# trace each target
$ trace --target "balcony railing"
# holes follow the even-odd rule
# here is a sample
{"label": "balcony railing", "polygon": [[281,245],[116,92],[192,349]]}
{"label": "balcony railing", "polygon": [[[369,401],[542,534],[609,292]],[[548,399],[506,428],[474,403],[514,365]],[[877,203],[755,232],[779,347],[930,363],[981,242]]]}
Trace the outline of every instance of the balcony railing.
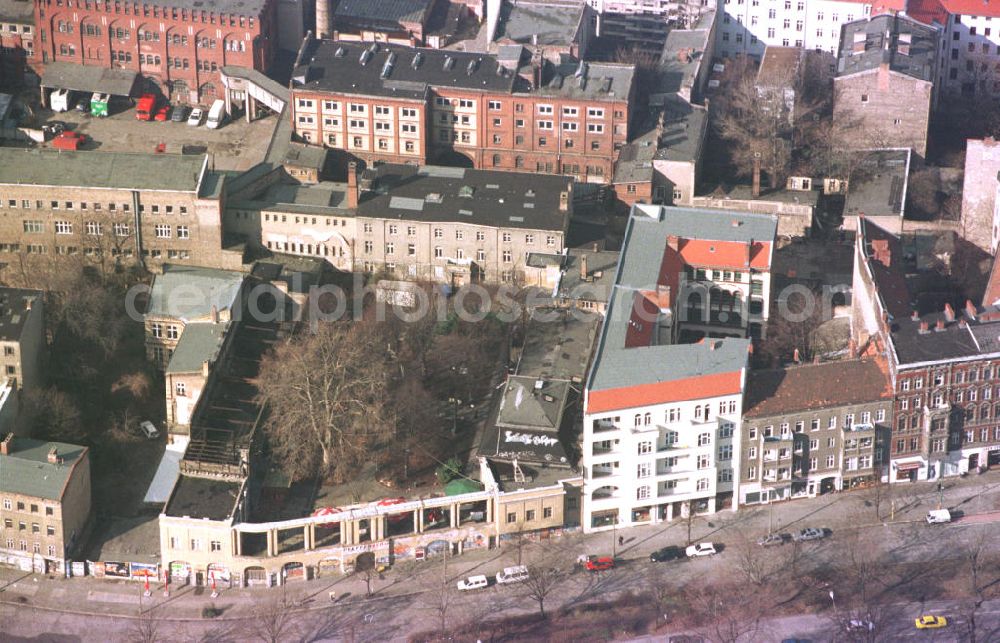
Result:
{"label": "balcony railing", "polygon": [[593,432],[596,433],[614,431],[619,428],[612,422],[608,421],[596,420],[593,425]]}

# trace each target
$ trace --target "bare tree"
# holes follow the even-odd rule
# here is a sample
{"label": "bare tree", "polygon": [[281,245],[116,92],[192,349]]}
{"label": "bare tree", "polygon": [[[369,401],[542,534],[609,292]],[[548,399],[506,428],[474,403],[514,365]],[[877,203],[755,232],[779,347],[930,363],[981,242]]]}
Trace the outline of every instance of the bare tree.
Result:
{"label": "bare tree", "polygon": [[386,338],[381,325],[369,322],[321,324],[314,333],[307,333],[279,346],[264,359],[258,384],[261,398],[268,406],[270,414],[265,427],[275,450],[291,477],[302,478],[312,475],[331,475],[336,483],[348,480],[367,463],[377,458],[391,429],[386,423],[388,392],[393,376],[386,350]]}
{"label": "bare tree", "polygon": [[748,582],[757,587],[763,587],[771,577],[774,571],[774,558],[770,549],[761,546],[749,539],[745,538],[737,546],[737,556],[734,563],[738,571]]}
{"label": "bare tree", "polygon": [[159,616],[154,613],[155,608],[144,609],[140,606],[139,613],[133,621],[129,633],[129,639],[138,643],[157,643],[161,638],[160,625],[161,625]]}
{"label": "bare tree", "polygon": [[253,613],[253,617],[250,623],[252,628],[251,636],[266,643],[281,643],[290,639],[295,631],[295,617],[293,613],[294,604],[283,589],[280,594],[255,603]]}
{"label": "bare tree", "polygon": [[753,640],[760,626],[761,605],[758,592],[745,592],[745,588],[738,584],[717,585],[709,583],[700,583],[694,586],[689,585],[685,587],[685,593],[690,603],[692,615],[698,625],[697,632],[714,643],[736,643],[742,639]]}
{"label": "bare tree", "polygon": [[76,402],[67,394],[54,388],[30,390],[25,394],[21,420],[21,425],[27,428],[29,434],[37,438],[77,443],[83,440],[86,436],[81,419],[81,414]]}
{"label": "bare tree", "polygon": [[969,643],[976,643],[978,630],[977,617],[980,608],[985,598],[985,585],[983,576],[988,567],[987,560],[988,547],[991,540],[984,528],[978,528],[966,545],[961,549],[968,569],[969,596],[962,604],[962,610],[965,614],[967,633]]}
{"label": "bare tree", "polygon": [[528,565],[529,578],[523,582],[527,594],[538,606],[540,616],[546,618],[545,604],[554,592],[569,576],[569,570],[559,566],[559,562],[548,551],[545,556],[537,555],[535,561]]}

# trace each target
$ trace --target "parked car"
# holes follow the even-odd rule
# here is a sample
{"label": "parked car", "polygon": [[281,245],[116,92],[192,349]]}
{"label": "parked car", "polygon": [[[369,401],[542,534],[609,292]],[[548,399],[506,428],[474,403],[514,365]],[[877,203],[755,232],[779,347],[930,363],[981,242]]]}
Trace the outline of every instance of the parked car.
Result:
{"label": "parked car", "polygon": [[79,99],[75,106],[75,111],[82,114],[90,115],[91,111],[91,96],[86,96]]}
{"label": "parked car", "polygon": [[655,551],[650,554],[650,562],[665,562],[683,557],[683,552],[679,547],[673,546],[668,546]]}
{"label": "parked car", "polygon": [[705,542],[688,546],[685,551],[686,555],[689,557],[694,557],[711,556],[717,553],[716,547],[713,543]]}
{"label": "parked car", "polygon": [[505,568],[496,574],[496,581],[500,584],[506,584],[520,582],[527,580],[529,577],[529,573],[527,567],[523,565]]}
{"label": "parked car", "polygon": [[154,94],[146,93],[141,96],[137,101],[135,113],[137,120],[148,121],[152,119],[154,115],[156,107],[156,97]]}
{"label": "parked car", "polygon": [[177,123],[181,123],[186,121],[188,117],[189,113],[188,108],[183,105],[175,105],[173,109],[171,116],[171,121]]}
{"label": "parked car", "polygon": [[948,622],[946,618],[942,616],[928,615],[923,615],[914,620],[916,629],[932,629],[943,628],[947,626]]}
{"label": "parked car", "polygon": [[826,534],[822,529],[814,528],[806,528],[792,535],[793,540],[800,542],[816,540],[824,538]]}
{"label": "parked car", "polygon": [[47,134],[53,136],[58,135],[67,129],[66,123],[59,121],[50,121],[42,125],[42,130]]}
{"label": "parked car", "polygon": [[786,539],[786,534],[771,533],[757,540],[757,544],[765,547],[783,545]]}
{"label": "parked car", "polygon": [[143,420],[139,425],[141,432],[149,439],[155,439],[159,437],[159,432],[151,421],[147,420]]}
{"label": "parked car", "polygon": [[866,618],[862,619],[853,619],[849,620],[846,626],[847,632],[854,633],[873,632],[875,628],[874,623],[869,619]]}
{"label": "parked car", "polygon": [[204,117],[204,111],[200,108],[194,108],[191,112],[187,120],[187,124],[190,126],[197,126],[201,125]]}
{"label": "parked car", "polygon": [[164,105],[157,110],[154,116],[154,121],[164,122],[169,120],[170,109],[170,105]]}
{"label": "parked car", "polygon": [[612,569],[615,567],[615,560],[611,557],[606,556],[602,557],[590,557],[586,562],[585,566],[588,571],[602,571]]}
{"label": "parked car", "polygon": [[472,590],[484,588],[488,586],[488,578],[484,575],[475,575],[458,581],[457,586],[458,590]]}
{"label": "parked car", "polygon": [[75,151],[88,140],[86,135],[67,130],[60,133],[52,140],[52,146],[57,149]]}
{"label": "parked car", "polygon": [[944,524],[952,522],[952,515],[948,509],[940,509],[938,510],[933,510],[929,511],[926,517],[926,522],[929,524]]}

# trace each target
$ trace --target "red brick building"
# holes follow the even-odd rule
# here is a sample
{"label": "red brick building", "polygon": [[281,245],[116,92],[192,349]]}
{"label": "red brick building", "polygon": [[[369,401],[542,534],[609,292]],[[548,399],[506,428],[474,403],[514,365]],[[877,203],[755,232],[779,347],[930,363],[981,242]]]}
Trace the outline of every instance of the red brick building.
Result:
{"label": "red brick building", "polygon": [[293,72],[293,124],[296,136],[302,141],[341,150],[360,160],[473,166],[477,168],[567,174],[586,181],[610,183],[618,150],[628,142],[630,109],[635,91],[633,66],[607,63],[576,63],[555,65],[539,58],[531,59],[522,47],[514,56],[412,48],[314,40],[299,57],[306,62]]}
{"label": "red brick building", "polygon": [[34,36],[35,32],[32,5],[29,0],[0,0],[0,86],[10,87],[20,84],[23,80],[26,64],[34,54]]}
{"label": "red brick building", "polygon": [[207,104],[223,93],[218,71],[225,65],[237,65],[267,72],[276,54],[275,2],[271,0],[173,0],[167,5],[115,1],[73,0],[35,0],[35,22],[38,33],[33,63],[41,75],[46,63],[59,61],[83,65],[122,68],[138,72],[145,81],[145,90],[158,90],[174,102]]}

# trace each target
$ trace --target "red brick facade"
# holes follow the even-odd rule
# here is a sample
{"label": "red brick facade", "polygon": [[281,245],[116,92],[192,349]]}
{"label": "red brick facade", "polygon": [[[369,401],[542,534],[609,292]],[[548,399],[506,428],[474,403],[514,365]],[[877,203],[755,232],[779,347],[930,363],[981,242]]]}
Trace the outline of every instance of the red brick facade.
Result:
{"label": "red brick facade", "polygon": [[231,9],[247,13],[232,13],[125,2],[95,2],[91,0],[35,0],[35,19],[38,36],[33,64],[40,75],[48,62],[56,61],[130,69],[139,72],[145,80],[144,90],[157,89],[174,102],[206,104],[221,96],[222,88],[218,70],[224,65],[236,65],[267,71],[276,52],[275,3],[267,0],[251,13],[245,6]]}

